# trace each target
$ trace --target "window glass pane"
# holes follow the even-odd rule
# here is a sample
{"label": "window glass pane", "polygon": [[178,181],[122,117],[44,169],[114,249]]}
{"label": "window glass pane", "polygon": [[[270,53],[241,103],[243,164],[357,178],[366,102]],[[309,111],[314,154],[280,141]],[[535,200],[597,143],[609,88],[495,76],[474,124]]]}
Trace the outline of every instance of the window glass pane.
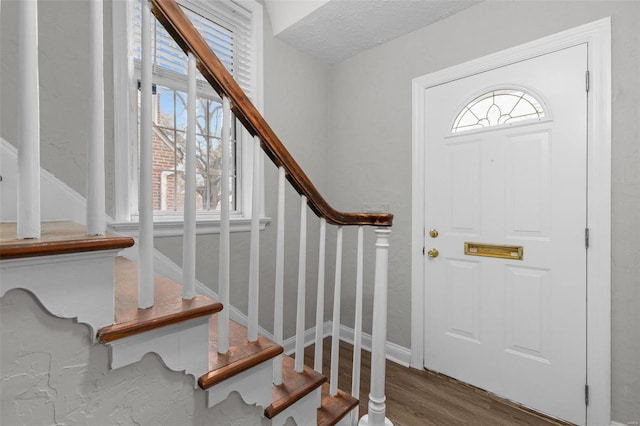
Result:
{"label": "window glass pane", "polygon": [[208,115],[207,106],[208,102],[207,99],[199,98],[196,104],[196,114],[197,118],[196,123],[196,134],[204,136],[208,135],[208,128],[207,124],[208,120]]}
{"label": "window glass pane", "polygon": [[474,99],[459,112],[452,127],[452,133],[512,123],[518,121],[539,119],[545,116],[541,103],[532,96],[521,91],[509,89],[502,89],[488,92]]}
{"label": "window glass pane", "polygon": [[[184,184],[187,120],[187,94],[183,91],[187,86],[186,77],[187,57],[158,22],[153,22],[152,55],[154,66],[154,86],[158,89],[153,98],[153,126],[152,133],[153,155],[153,208],[157,211],[181,211],[184,207]],[[251,76],[243,71],[250,62],[249,39],[251,28],[251,15],[244,12],[244,19],[235,12],[243,12],[232,0],[233,10],[227,10],[222,2],[202,3],[190,2],[183,9],[222,62],[237,78]],[[217,96],[199,83],[196,104],[196,205],[198,210],[215,210],[220,208],[221,148],[222,107],[220,101],[210,98]],[[136,68],[139,72],[141,55],[141,6],[139,0],[134,2],[133,21],[134,28],[132,48]],[[232,140],[230,175],[230,207],[235,210],[238,153]],[[236,125],[232,124],[231,134],[233,139]]]}
{"label": "window glass pane", "polygon": [[[154,154],[158,149],[162,149],[158,146],[157,148],[155,145],[156,143],[163,143],[173,149],[173,145],[175,144],[175,133],[174,129],[161,127],[158,126],[157,130],[154,135]],[[157,138],[157,142],[156,141]]]}
{"label": "window glass pane", "polygon": [[184,170],[185,153],[186,145],[186,132],[175,130],[175,139],[176,153],[175,151],[176,159],[176,169]]}
{"label": "window glass pane", "polygon": [[169,202],[166,210],[181,211],[184,209],[184,191],[185,187],[184,176],[184,172],[180,170],[175,171],[167,175],[166,180],[167,191],[169,198]]}
{"label": "window glass pane", "polygon": [[219,138],[221,137],[222,117],[222,104],[218,102],[214,101],[209,101],[209,117],[210,135],[215,136]]}
{"label": "window glass pane", "polygon": [[186,131],[187,125],[187,93],[180,91],[176,91],[176,100],[175,109],[176,117],[175,115],[176,128],[182,130]]}
{"label": "window glass pane", "polygon": [[[153,209],[159,211],[182,211],[184,207],[184,177],[186,141],[186,108],[184,102],[186,97],[184,93],[170,88],[159,86],[157,95],[153,98],[157,113],[152,132],[153,156]],[[196,209],[201,210],[219,210],[221,191],[220,184],[222,147],[220,142],[222,119],[221,103],[205,98],[198,98],[196,103],[198,115],[196,133],[196,164],[197,184]],[[234,209],[236,173],[235,142],[231,140],[231,177],[229,182],[231,190],[230,205]]]}
{"label": "window glass pane", "polygon": [[157,93],[155,97],[155,101],[157,105],[156,124],[168,128],[175,128],[174,118],[175,114],[174,91],[166,87],[158,86],[157,89]]}

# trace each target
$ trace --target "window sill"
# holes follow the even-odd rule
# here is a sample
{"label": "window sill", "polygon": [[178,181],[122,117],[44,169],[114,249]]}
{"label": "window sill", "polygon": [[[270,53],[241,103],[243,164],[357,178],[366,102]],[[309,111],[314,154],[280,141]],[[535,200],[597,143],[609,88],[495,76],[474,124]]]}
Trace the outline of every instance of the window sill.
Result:
{"label": "window sill", "polygon": [[[161,237],[182,236],[184,232],[183,220],[160,219],[156,218],[153,225],[154,231],[154,237]],[[199,219],[196,223],[196,234],[200,235],[211,234],[220,234],[220,219]],[[134,237],[138,237],[139,227],[139,221],[131,221],[129,222],[113,222],[109,224],[109,228],[113,231]],[[230,218],[230,232],[249,232],[251,229],[251,218],[237,217]],[[260,219],[260,231],[264,230],[266,226],[270,223],[271,218],[265,217]]]}

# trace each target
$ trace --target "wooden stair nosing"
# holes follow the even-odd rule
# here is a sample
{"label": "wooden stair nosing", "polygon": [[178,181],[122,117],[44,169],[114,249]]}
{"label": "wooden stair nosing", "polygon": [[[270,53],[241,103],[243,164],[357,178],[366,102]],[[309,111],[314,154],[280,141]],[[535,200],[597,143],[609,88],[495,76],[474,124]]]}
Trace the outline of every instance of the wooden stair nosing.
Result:
{"label": "wooden stair nosing", "polygon": [[331,396],[329,392],[329,384],[325,383],[322,387],[322,403],[317,412],[317,426],[332,426],[336,424],[353,410],[360,403],[357,399],[340,389],[339,388],[336,396]]}
{"label": "wooden stair nosing", "polygon": [[169,278],[158,275],[154,277],[154,305],[146,309],[138,309],[138,268],[135,263],[118,256],[115,260],[115,323],[99,330],[97,334],[99,342],[106,343],[144,332],[219,312],[223,307],[221,303],[206,296],[198,295],[191,299],[182,299],[182,286]]}
{"label": "wooden stair nosing", "polygon": [[229,350],[223,354],[218,353],[217,340],[218,327],[216,315],[210,319],[210,371],[201,376],[197,382],[202,389],[207,389],[241,372],[256,366],[283,353],[283,347],[263,336],[258,336],[257,342],[249,342],[246,338],[247,328],[233,321],[229,321]]}
{"label": "wooden stair nosing", "polygon": [[266,418],[272,419],[289,407],[322,385],[327,381],[326,377],[307,366],[304,366],[304,370],[301,374],[296,372],[293,358],[285,355],[283,358],[283,383],[280,385],[274,385],[272,393],[273,403],[263,411]]}
{"label": "wooden stair nosing", "polygon": [[140,309],[140,315],[136,320],[124,323],[115,324],[103,328],[99,330],[97,335],[99,343],[107,343],[137,334],[204,316],[214,314],[222,310],[222,304],[204,296],[198,295],[192,299],[187,300],[181,299],[168,303],[156,304],[152,307],[147,309]]}
{"label": "wooden stair nosing", "polygon": [[82,225],[67,221],[41,222],[41,237],[36,239],[16,239],[17,226],[16,222],[5,222],[0,224],[0,259],[4,260],[31,257],[45,256],[118,249],[122,249],[133,246],[134,242],[133,238],[112,234],[92,236],[87,235],[87,229]]}

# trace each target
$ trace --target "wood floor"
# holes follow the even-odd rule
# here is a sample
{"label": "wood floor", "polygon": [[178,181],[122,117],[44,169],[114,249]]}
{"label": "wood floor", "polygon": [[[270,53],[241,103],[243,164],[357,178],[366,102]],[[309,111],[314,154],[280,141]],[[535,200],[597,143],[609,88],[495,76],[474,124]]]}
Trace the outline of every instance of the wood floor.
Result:
{"label": "wood floor", "polygon": [[[386,403],[387,417],[397,426],[445,426],[462,425],[493,426],[533,425],[537,426],[562,425],[566,424],[525,410],[482,391],[430,372],[406,368],[387,360],[386,367]],[[341,341],[340,352],[339,387],[346,391],[351,391],[352,346]],[[370,353],[362,351],[362,361],[360,411],[364,414],[368,398],[370,375]],[[323,373],[329,378],[331,340],[327,338],[324,342]],[[305,350],[306,365],[313,365],[313,345]]]}

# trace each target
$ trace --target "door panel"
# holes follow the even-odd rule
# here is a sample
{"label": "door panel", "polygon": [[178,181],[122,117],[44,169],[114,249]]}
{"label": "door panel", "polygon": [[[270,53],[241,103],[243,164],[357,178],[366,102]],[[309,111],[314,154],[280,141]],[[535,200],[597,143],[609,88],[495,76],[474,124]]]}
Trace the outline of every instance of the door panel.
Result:
{"label": "door panel", "polygon": [[480,218],[479,212],[480,202],[479,196],[481,187],[480,160],[479,155],[480,151],[479,140],[447,146],[447,166],[450,191],[446,194],[450,210],[447,215],[450,219],[448,227],[451,232],[473,234],[479,232]]}
{"label": "door panel", "polygon": [[508,136],[506,143],[507,153],[507,171],[505,179],[506,193],[506,213],[507,237],[545,237],[550,229],[551,183],[550,166],[551,162],[549,144],[550,137],[549,132],[521,135]]}
{"label": "door panel", "polygon": [[549,353],[551,343],[550,304],[551,297],[550,274],[548,270],[542,270],[507,266],[505,270],[506,276],[506,311],[505,328],[507,332],[505,350],[512,354],[526,357],[540,362],[549,363]]}
{"label": "door panel", "polygon": [[478,342],[479,336],[479,288],[480,282],[479,263],[466,261],[450,260],[448,264],[447,278],[448,284],[446,285],[447,293],[447,314],[448,334],[454,337],[457,337]]}
{"label": "door panel", "polygon": [[[584,244],[586,217],[586,99],[584,76],[587,66],[586,45],[573,47],[427,89],[425,95],[425,225],[440,231],[437,238],[426,237],[425,246],[438,248],[440,256],[425,258],[425,367],[443,373],[554,416],[579,424],[585,421],[584,391],[586,364],[586,255]],[[543,118],[458,133],[452,132],[452,123],[465,103],[477,96],[501,88],[522,90],[538,99],[544,111]],[[522,246],[524,258],[475,256],[464,252],[465,242],[488,243],[500,246]],[[498,120],[501,111],[494,105],[478,121]],[[520,106],[516,103],[509,113],[516,114]],[[478,106],[473,106],[474,114],[480,115]],[[481,101],[491,106],[492,98]]]}

